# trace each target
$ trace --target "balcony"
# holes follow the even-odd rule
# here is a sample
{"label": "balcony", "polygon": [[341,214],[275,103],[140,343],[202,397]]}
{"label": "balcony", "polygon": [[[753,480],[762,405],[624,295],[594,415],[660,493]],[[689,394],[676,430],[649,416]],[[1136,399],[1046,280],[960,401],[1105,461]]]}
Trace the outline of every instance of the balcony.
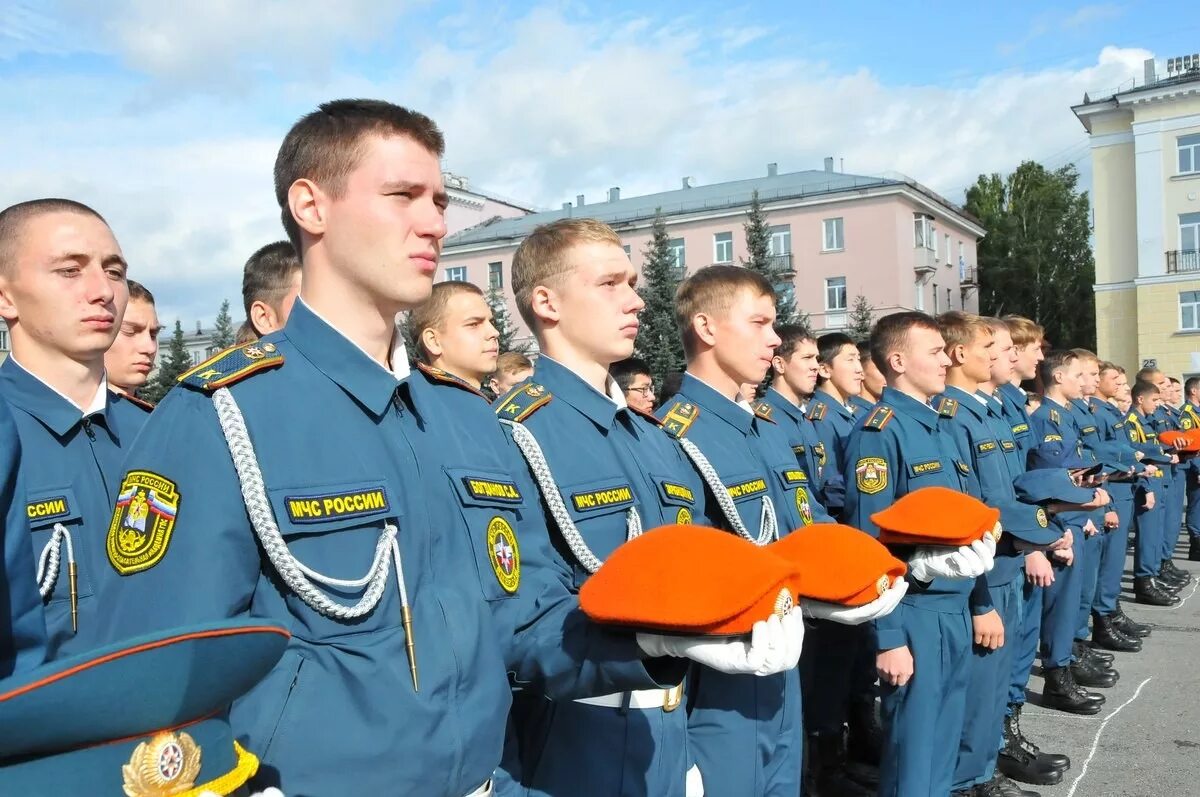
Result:
{"label": "balcony", "polygon": [[1200,250],[1177,250],[1166,252],[1166,269],[1168,274],[1200,272]]}
{"label": "balcony", "polygon": [[936,271],[937,261],[936,254],[933,250],[923,246],[917,246],[914,250],[914,268],[915,272],[919,278],[926,278]]}
{"label": "balcony", "polygon": [[963,289],[972,288],[978,286],[978,275],[976,267],[967,267],[963,266],[960,271],[960,284]]}
{"label": "balcony", "polygon": [[769,256],[768,261],[773,271],[781,276],[789,278],[794,277],[793,256],[791,252],[779,254],[773,254]]}

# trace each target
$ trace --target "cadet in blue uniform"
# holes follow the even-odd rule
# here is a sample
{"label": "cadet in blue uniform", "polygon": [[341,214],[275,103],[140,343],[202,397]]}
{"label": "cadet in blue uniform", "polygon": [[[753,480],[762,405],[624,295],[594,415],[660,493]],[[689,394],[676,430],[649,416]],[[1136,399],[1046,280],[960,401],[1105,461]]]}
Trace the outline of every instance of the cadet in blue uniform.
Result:
{"label": "cadet in blue uniform", "polygon": [[[971,600],[974,646],[969,662],[968,707],[959,747],[954,786],[955,793],[968,792],[977,786],[1000,793],[1017,787],[995,768],[1007,699],[1012,656],[1020,637],[1008,638],[1008,631],[1019,627],[1018,595],[1022,585],[1022,549],[1048,546],[1062,535],[1050,529],[1045,510],[1017,502],[1012,481],[1019,475],[1009,463],[1009,455],[1016,456],[1016,446],[1009,426],[989,410],[987,398],[978,390],[991,382],[995,360],[1000,356],[991,326],[978,316],[952,311],[937,317],[950,365],[945,392],[935,405],[957,445],[960,456],[969,463],[983,501],[1000,509],[1004,532],[998,544],[993,569],[975,583]],[[1010,338],[1004,355],[1012,365],[1013,353]]]}
{"label": "cadet in blue uniform", "polygon": [[[830,792],[846,796],[873,794],[849,778],[846,768],[845,731],[853,663],[863,647],[864,628],[829,621],[813,620],[807,633],[808,643],[801,659],[801,677],[806,737],[808,752],[806,756],[806,791],[814,793]],[[787,434],[798,461],[812,483],[821,486],[824,482],[818,447],[820,443],[813,422],[807,418],[803,405],[813,394],[818,376],[818,343],[807,330],[797,325],[784,325],[776,328],[781,341],[772,360],[773,374],[770,387],[763,400],[770,408],[772,418]],[[872,689],[870,710],[874,715],[874,697]],[[823,503],[825,496],[820,486],[817,491]],[[872,653],[871,682],[874,674]],[[836,473],[839,486],[842,476]]]}
{"label": "cadet in blue uniform", "polygon": [[[495,412],[525,459],[540,494],[558,566],[568,574],[570,588],[576,592],[620,544],[644,531],[667,524],[688,524],[703,511],[701,486],[678,447],[660,430],[658,421],[626,405],[622,389],[608,376],[609,367],[631,354],[643,303],[634,289],[636,274],[612,229],[592,219],[563,220],[539,228],[528,236],[514,255],[511,278],[519,309],[537,338],[541,353],[530,383],[518,386],[497,402]],[[682,670],[667,671],[658,683],[646,681],[631,691],[617,688],[573,701],[555,700],[525,689],[515,697],[513,716],[519,762],[508,759],[505,767],[535,795],[579,794],[600,797],[651,797],[699,793],[699,770],[690,771],[686,713],[682,708]]]}
{"label": "cadet in blue uniform", "polygon": [[110,566],[123,577],[104,595],[110,639],[144,629],[213,618],[251,616],[275,619],[294,633],[287,653],[262,683],[232,707],[234,731],[264,758],[256,786],[276,785],[288,794],[338,794],[350,783],[361,793],[414,793],[452,797],[490,794],[511,699],[506,670],[517,680],[557,693],[611,691],[628,680],[651,683],[633,635],[604,632],[585,623],[570,592],[550,578],[540,544],[521,544],[518,529],[538,522],[499,427],[477,396],[463,390],[463,407],[427,396],[435,386],[426,375],[411,377],[394,317],[428,297],[445,223],[440,133],[428,118],[386,102],[347,100],[328,103],[298,122],[285,139],[275,169],[285,225],[303,253],[304,289],[283,330],[202,363],[159,405],[128,457],[107,540]]}
{"label": "cadet in blue uniform", "polygon": [[122,450],[133,441],[146,417],[143,410],[106,389],[103,356],[117,334],[127,302],[126,263],[107,223],[91,208],[69,200],[49,199],[20,203],[0,212],[0,250],[9,254],[0,267],[0,283],[7,301],[0,309],[10,329],[13,353],[0,367],[0,395],[9,403],[21,438],[23,457],[20,465],[26,492],[26,508],[45,609],[48,659],[94,646],[102,611],[95,595],[99,582],[111,573],[104,555],[104,538],[120,468]]}
{"label": "cadet in blue uniform", "polygon": [[[761,383],[779,340],[771,327],[775,317],[774,292],[768,282],[752,270],[729,266],[712,266],[689,276],[677,290],[675,311],[689,364],[676,397],[658,411],[666,432],[677,438],[703,480],[706,494],[706,522],[763,545],[799,527],[831,520],[817,499],[809,474],[799,467],[785,432],[773,421],[770,405],[751,405],[740,392],[740,385]],[[742,797],[746,795],[795,795],[799,790],[803,732],[798,671],[794,669],[761,680],[697,667],[688,702],[690,738],[708,797]]]}
{"label": "cadet in blue uniform", "polygon": [[0,679],[31,668],[41,663],[45,653],[45,627],[40,597],[34,579],[35,573],[25,511],[26,503],[24,487],[19,467],[21,450],[18,432],[6,403],[0,400],[0,506],[5,507],[0,548],[4,556],[0,563],[0,624]]}
{"label": "cadet in blue uniform", "polygon": [[1132,446],[1143,453],[1143,461],[1162,466],[1158,474],[1151,476],[1135,498],[1135,520],[1137,531],[1134,553],[1134,591],[1137,602],[1151,605],[1170,606],[1181,602],[1170,585],[1159,580],[1160,575],[1163,525],[1160,516],[1164,510],[1160,502],[1165,479],[1162,474],[1170,465],[1174,455],[1166,455],[1157,441],[1157,433],[1150,419],[1161,402],[1160,390],[1150,382],[1138,380],[1131,390],[1131,408],[1125,422],[1125,428]]}
{"label": "cadet in blue uniform", "polygon": [[879,398],[886,383],[882,374],[871,358],[868,339],[857,343],[863,374],[862,388],[859,394],[850,398],[851,403],[860,410],[870,411]]}
{"label": "cadet in blue uniform", "polygon": [[[1200,561],[1200,458],[1193,457],[1186,471],[1186,525],[1189,542],[1189,552],[1188,557],[1190,561]],[[1184,385],[1185,401],[1180,410],[1180,428],[1185,431],[1200,429],[1200,377],[1188,377]]]}
{"label": "cadet in blue uniform", "polygon": [[[1171,464],[1164,468],[1163,525],[1162,549],[1160,554],[1161,562],[1159,573],[1160,579],[1173,587],[1181,589],[1191,581],[1191,575],[1174,565],[1174,553],[1182,528],[1182,521],[1186,487],[1186,463],[1181,463],[1177,455]],[[1159,371],[1154,371],[1152,378],[1159,389],[1162,400],[1151,419],[1158,436],[1167,431],[1179,431],[1178,410],[1173,406],[1176,400],[1174,380]]]}
{"label": "cadet in blue uniform", "polygon": [[[1074,565],[1056,568],[1053,581],[1043,592],[1041,640],[1043,668],[1046,680],[1043,699],[1046,706],[1073,713],[1095,714],[1104,703],[1104,696],[1084,690],[1083,686],[1112,686],[1117,679],[1113,672],[1096,669],[1078,656],[1075,644],[1083,579],[1080,563],[1084,555],[1085,535],[1098,534],[1104,519],[1094,511],[1059,513],[1053,519],[1061,528],[1072,532]],[[1071,351],[1050,352],[1039,366],[1039,375],[1044,388],[1044,401],[1030,417],[1036,443],[1029,456],[1030,469],[1072,467],[1095,462],[1095,458],[1083,450],[1078,426],[1067,405],[1082,396],[1082,361]],[[1101,503],[1107,503],[1106,493]]]}
{"label": "cadet in blue uniform", "polygon": [[838,515],[843,509],[845,486],[841,477],[844,467],[844,451],[850,432],[856,421],[854,404],[850,400],[860,392],[863,381],[863,372],[857,348],[849,337],[841,333],[829,333],[818,338],[819,377],[817,389],[810,400],[808,418],[813,422],[822,443],[823,465],[827,471],[827,487],[828,509]]}
{"label": "cadet in blue uniform", "polygon": [[120,331],[104,357],[105,373],[110,389],[121,394],[147,411],[152,411],[153,405],[137,396],[138,391],[144,388],[154,367],[159,346],[158,338],[162,328],[157,316],[154,297],[143,285],[133,280],[128,280],[129,300],[120,325]]}
{"label": "cadet in blue uniform", "polygon": [[[972,631],[967,599],[977,577],[987,571],[987,563],[969,548],[951,554],[961,578],[946,578],[950,570],[927,581],[917,581],[910,568],[908,593],[894,612],[874,623],[884,732],[879,791],[883,797],[942,797],[951,791],[958,745],[947,742],[959,738],[963,727]],[[922,313],[906,312],[880,318],[871,334],[872,358],[888,381],[880,401],[849,438],[843,476],[847,487],[843,522],[878,535],[870,515],[891,505],[901,495],[932,484],[967,492],[970,474],[948,433],[942,430],[937,413],[929,405],[930,398],[943,392],[948,361],[935,320]],[[926,549],[897,551],[911,562],[924,558]]]}

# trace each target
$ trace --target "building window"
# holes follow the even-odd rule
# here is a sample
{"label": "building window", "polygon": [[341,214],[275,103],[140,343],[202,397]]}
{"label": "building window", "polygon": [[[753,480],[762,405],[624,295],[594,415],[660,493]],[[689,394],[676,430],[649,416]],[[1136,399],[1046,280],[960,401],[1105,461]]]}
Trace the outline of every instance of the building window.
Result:
{"label": "building window", "polygon": [[948,267],[953,265],[951,245],[951,238],[950,234],[944,234],[944,249],[946,266]]}
{"label": "building window", "polygon": [[502,262],[493,262],[488,264],[489,274],[489,288],[498,290],[503,287],[503,279]]}
{"label": "building window", "polygon": [[846,281],[845,277],[835,277],[825,279],[826,300],[826,311],[845,311],[847,308],[847,296]]}
{"label": "building window", "polygon": [[1189,213],[1179,215],[1179,225],[1180,229],[1179,240],[1180,250],[1184,252],[1197,252],[1200,248],[1200,213]]}
{"label": "building window", "polygon": [[844,233],[843,218],[839,218],[823,219],[823,251],[839,251],[844,249]]}
{"label": "building window", "polygon": [[940,312],[938,287],[937,283],[932,283],[933,309],[933,314],[936,315]]}
{"label": "building window", "polygon": [[467,270],[466,266],[447,267],[444,272],[445,276],[445,281],[466,281],[467,277]]}
{"label": "building window", "polygon": [[1180,174],[1187,174],[1200,173],[1200,134],[1183,135],[1177,138],[1178,150],[1178,170]]}
{"label": "building window", "polygon": [[915,285],[915,304],[914,309],[918,311],[924,311],[924,288],[923,283],[917,282]]}
{"label": "building window", "polygon": [[960,240],[958,243],[958,261],[960,280],[965,279],[966,277],[966,271],[965,248],[964,242]]}
{"label": "building window", "polygon": [[791,253],[791,238],[790,225],[777,225],[769,227],[769,252],[773,255],[786,255]]}
{"label": "building window", "polygon": [[681,238],[676,238],[669,241],[669,249],[675,264],[674,269],[676,278],[681,278],[685,272],[686,268],[685,249],[685,241]]}
{"label": "building window", "polygon": [[914,213],[914,246],[930,249],[934,248],[933,240],[934,232],[932,224],[932,217],[922,213]]}
{"label": "building window", "polygon": [[1179,294],[1180,311],[1180,329],[1186,331],[1200,331],[1200,291],[1186,291]]}
{"label": "building window", "polygon": [[9,351],[8,330],[6,329],[0,329],[0,351]]}
{"label": "building window", "polygon": [[714,263],[719,263],[724,264],[733,262],[733,247],[732,232],[721,232],[714,234]]}

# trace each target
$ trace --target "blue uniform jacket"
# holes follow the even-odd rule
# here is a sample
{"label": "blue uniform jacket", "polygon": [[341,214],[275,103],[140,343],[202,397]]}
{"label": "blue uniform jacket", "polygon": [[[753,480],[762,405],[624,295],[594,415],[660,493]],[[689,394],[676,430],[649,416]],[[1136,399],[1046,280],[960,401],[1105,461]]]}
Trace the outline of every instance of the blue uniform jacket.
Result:
{"label": "blue uniform jacket", "polygon": [[[1076,417],[1077,410],[1061,406],[1047,396],[1030,418],[1035,442],[1030,454],[1044,447],[1066,450],[1087,462],[1094,462],[1098,459],[1091,450],[1084,447],[1079,426]],[[1064,527],[1076,527],[1081,528],[1090,518],[1098,529],[1103,529],[1103,515],[1106,510],[1102,508],[1088,512],[1069,512],[1056,515],[1056,520]]]}
{"label": "blue uniform jacket", "polygon": [[[843,474],[847,488],[843,522],[879,537],[879,529],[869,516],[890,506],[901,496],[923,487],[937,485],[970,493],[970,469],[957,450],[953,439],[939,422],[939,414],[929,406],[888,386],[873,410],[852,432],[847,445]],[[965,610],[975,581],[937,578],[927,584],[910,579],[909,589],[902,602],[936,611],[957,612]],[[874,622],[877,650],[883,651],[906,646],[906,637],[902,624],[902,612],[894,612]],[[896,551],[899,558],[908,560],[909,550]]]}
{"label": "blue uniform jacket", "polygon": [[0,400],[0,504],[6,508],[0,535],[3,557],[0,561],[0,601],[4,606],[0,616],[0,680],[43,663],[45,652],[45,628],[41,599],[35,580],[35,570],[27,520],[24,483],[20,469],[21,449],[17,428],[6,403]]}
{"label": "blue uniform jacket", "polygon": [[[440,387],[418,373],[401,382],[301,302],[297,303],[284,330],[201,365],[159,405],[129,454],[114,520],[110,561],[125,572],[103,595],[111,640],[152,629],[222,618],[261,617],[286,627],[292,634],[288,649],[271,674],[233,706],[231,718],[237,736],[263,761],[255,786],[278,784],[288,795],[358,793],[461,796],[486,782],[499,764],[510,701],[509,670],[517,680],[566,687],[582,680],[603,691],[609,687],[599,661],[618,671],[644,672],[634,641],[589,633],[566,591],[549,592],[540,545],[519,538],[523,526],[542,522],[527,484],[488,405],[472,394]],[[309,568],[337,579],[356,580],[368,573],[386,523],[397,527],[419,677],[419,692],[409,676],[399,588],[391,571],[375,609],[356,619],[335,619],[315,610],[286,586],[259,546],[209,390],[226,382],[243,415],[261,472],[269,509],[292,555]],[[174,513],[171,523],[159,515],[138,548],[131,507],[152,488]],[[321,589],[344,606],[358,602],[363,589]],[[532,608],[524,627],[510,620],[527,600]]]}
{"label": "blue uniform jacket", "polygon": [[61,565],[58,578],[45,603],[45,624],[47,636],[46,660],[88,650],[104,641],[99,627],[111,607],[101,608],[96,596],[97,586],[112,574],[105,556],[105,541],[124,450],[132,443],[149,415],[141,407],[108,390],[105,410],[85,417],[80,409],[11,358],[0,364],[0,395],[9,402],[21,440],[22,458],[20,466],[26,489],[26,511],[32,533],[33,554],[36,563],[58,523],[67,529],[77,566],[78,632],[72,630],[66,541],[60,549]]}
{"label": "blue uniform jacket", "polygon": [[1015,441],[1024,458],[1028,453],[1035,443],[1032,429],[1030,423],[1030,416],[1026,407],[1026,393],[1019,387],[1008,382],[998,387],[1005,417],[1009,420],[1012,433]]}
{"label": "blue uniform jacket", "polygon": [[830,511],[836,514],[840,512],[845,502],[846,485],[843,479],[848,438],[861,414],[856,414],[849,408],[833,399],[828,393],[817,389],[809,403],[807,416],[814,426],[822,444],[824,455],[822,464],[826,472],[826,492]]}
{"label": "blue uniform jacket", "polygon": [[771,387],[761,401],[772,409],[772,418],[786,434],[798,463],[805,471],[811,484],[815,485],[822,504],[826,504],[825,487],[826,475],[834,472],[822,466],[824,447],[812,422],[808,420],[804,411]]}

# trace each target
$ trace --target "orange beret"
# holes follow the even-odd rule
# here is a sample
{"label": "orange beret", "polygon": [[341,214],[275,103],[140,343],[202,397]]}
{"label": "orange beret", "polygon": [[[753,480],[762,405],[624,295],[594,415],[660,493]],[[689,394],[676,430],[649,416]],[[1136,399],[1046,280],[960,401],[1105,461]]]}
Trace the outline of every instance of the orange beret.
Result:
{"label": "orange beret", "polygon": [[880,527],[880,542],[887,544],[904,544],[957,546],[968,545],[981,539],[988,534],[998,537],[1000,511],[966,494],[942,486],[932,486],[916,490],[903,496],[889,507],[871,515],[871,520]]}
{"label": "orange beret", "polygon": [[1186,431],[1171,430],[1163,432],[1158,435],[1159,441],[1179,451],[1188,453],[1200,451],[1200,430],[1194,429]]}
{"label": "orange beret", "polygon": [[1158,434],[1158,440],[1165,445],[1175,448],[1181,448],[1185,445],[1187,434],[1186,432],[1177,430],[1168,430]]}
{"label": "orange beret", "polygon": [[1181,450],[1188,452],[1195,452],[1200,451],[1200,429],[1193,429],[1184,432],[1184,444]]}
{"label": "orange beret", "polygon": [[891,555],[885,546],[864,532],[842,524],[815,524],[796,530],[768,546],[767,550],[791,562],[803,574],[792,590],[800,597],[849,606],[861,606],[876,600],[890,587],[896,578],[903,578],[907,565]]}
{"label": "orange beret", "polygon": [[797,578],[790,564],[734,534],[696,525],[671,525],[651,530],[621,545],[585,583],[580,592],[580,606],[590,619],[599,623],[678,633],[716,635],[748,633],[756,622],[790,609],[795,604],[791,586]]}

